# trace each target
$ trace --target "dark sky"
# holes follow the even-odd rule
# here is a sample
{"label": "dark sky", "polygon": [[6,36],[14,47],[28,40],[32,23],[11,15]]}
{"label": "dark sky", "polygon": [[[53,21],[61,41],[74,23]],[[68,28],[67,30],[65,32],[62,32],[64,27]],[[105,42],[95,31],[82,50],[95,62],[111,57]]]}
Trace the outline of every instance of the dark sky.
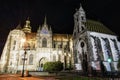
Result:
{"label": "dark sky", "polygon": [[44,18],[44,17],[46,14],[48,26],[49,25],[51,25],[54,34],[55,33],[71,33],[72,35],[74,23],[73,18],[73,14],[75,13],[75,9],[80,7],[80,3],[81,3],[86,13],[86,15],[87,19],[91,19],[96,20],[101,22],[109,28],[118,35],[120,35],[119,27],[120,25],[120,5],[118,1],[119,0],[0,0],[0,53],[1,53],[8,34],[10,30],[14,29],[20,22],[23,27],[23,25],[28,16],[30,19],[33,33],[34,32],[36,32],[38,28],[38,26],[43,24]]}

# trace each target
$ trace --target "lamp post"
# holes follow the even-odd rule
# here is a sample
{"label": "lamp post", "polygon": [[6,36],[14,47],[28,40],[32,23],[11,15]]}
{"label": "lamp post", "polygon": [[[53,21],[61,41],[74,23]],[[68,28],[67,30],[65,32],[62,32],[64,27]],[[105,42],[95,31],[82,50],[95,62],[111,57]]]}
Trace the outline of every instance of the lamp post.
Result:
{"label": "lamp post", "polygon": [[64,71],[66,68],[66,53],[64,53]]}
{"label": "lamp post", "polygon": [[107,62],[108,61],[110,64],[112,62],[111,58],[108,58]]}
{"label": "lamp post", "polygon": [[23,39],[20,41],[24,44],[23,48],[24,46],[24,56],[22,60],[23,60],[23,66],[22,73],[22,77],[24,77],[24,72],[25,60],[27,60],[26,57],[27,52],[26,51],[27,49],[26,48],[25,39]]}
{"label": "lamp post", "polygon": [[108,60],[107,60],[110,65],[111,70],[110,74],[111,78],[110,76],[111,80],[113,80],[112,73],[112,63],[111,65],[112,60],[109,56]]}
{"label": "lamp post", "polygon": [[24,57],[26,57],[26,52],[27,54],[26,50],[27,49],[25,49],[23,61],[23,66],[22,73],[22,77],[24,77],[24,70],[25,60],[28,60]]}

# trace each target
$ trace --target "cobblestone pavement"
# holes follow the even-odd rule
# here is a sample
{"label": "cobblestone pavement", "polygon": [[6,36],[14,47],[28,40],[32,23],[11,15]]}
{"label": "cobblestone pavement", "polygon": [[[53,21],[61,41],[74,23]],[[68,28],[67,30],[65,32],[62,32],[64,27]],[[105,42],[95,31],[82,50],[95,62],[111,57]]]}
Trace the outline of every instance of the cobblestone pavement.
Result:
{"label": "cobblestone pavement", "polygon": [[0,80],[58,80],[53,77],[21,77],[20,75],[12,74],[1,74],[0,76]]}

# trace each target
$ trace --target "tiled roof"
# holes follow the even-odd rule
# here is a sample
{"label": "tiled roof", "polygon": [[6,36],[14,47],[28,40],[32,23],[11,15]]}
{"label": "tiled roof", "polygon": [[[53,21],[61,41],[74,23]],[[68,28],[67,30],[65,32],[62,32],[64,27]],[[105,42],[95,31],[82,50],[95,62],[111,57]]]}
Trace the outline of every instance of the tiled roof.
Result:
{"label": "tiled roof", "polygon": [[107,34],[116,35],[115,33],[111,31],[111,30],[101,23],[97,21],[91,20],[87,20],[85,24],[87,28],[88,31],[91,31],[103,33]]}

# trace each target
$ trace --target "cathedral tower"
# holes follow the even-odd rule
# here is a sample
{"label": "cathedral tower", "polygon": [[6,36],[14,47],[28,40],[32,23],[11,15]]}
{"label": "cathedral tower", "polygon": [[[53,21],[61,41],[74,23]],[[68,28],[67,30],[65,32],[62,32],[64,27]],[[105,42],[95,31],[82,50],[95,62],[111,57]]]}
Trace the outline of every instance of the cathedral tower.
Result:
{"label": "cathedral tower", "polygon": [[1,61],[0,61],[2,65],[1,66],[1,72],[11,72],[9,73],[13,72],[16,72],[18,67],[19,57],[19,50],[22,48],[21,39],[25,38],[25,34],[21,29],[20,25],[18,25],[14,30],[10,31],[10,32],[7,38],[3,51],[1,57]]}
{"label": "cathedral tower", "polygon": [[[73,47],[74,51],[74,57],[75,57],[77,58],[74,58],[75,64],[75,65],[78,69],[79,70],[85,70],[82,68],[85,68],[81,65],[85,65],[82,63],[85,63],[87,60],[88,55],[87,50],[87,44],[88,42],[86,36],[87,38],[86,33],[86,25],[85,27],[86,17],[85,12],[83,8],[82,9],[82,5],[80,5],[80,7],[77,11],[76,9],[76,13],[74,15],[74,25],[73,38],[74,39],[73,42],[74,49]],[[77,67],[78,65],[79,67],[80,68]]]}
{"label": "cathedral tower", "polygon": [[74,29],[73,33],[74,37],[80,34],[79,33],[81,34],[83,31],[84,33],[85,27],[86,17],[84,9],[83,10],[82,5],[80,5],[80,7],[77,11],[76,9],[76,13],[74,15]]}
{"label": "cathedral tower", "polygon": [[[84,72],[88,71],[90,72],[92,68],[100,71],[102,67],[101,65],[102,63],[105,67],[107,72],[108,71],[117,70],[117,62],[119,54],[118,55],[119,51],[118,46],[116,45],[118,41],[115,33],[113,32],[109,29],[103,24],[97,21],[91,20],[86,19],[85,11],[83,9],[81,5],[80,7],[76,12],[74,15],[74,23],[73,40],[73,45],[74,57],[74,61],[76,69],[77,70],[82,70]],[[107,61],[110,59],[112,62]]]}

